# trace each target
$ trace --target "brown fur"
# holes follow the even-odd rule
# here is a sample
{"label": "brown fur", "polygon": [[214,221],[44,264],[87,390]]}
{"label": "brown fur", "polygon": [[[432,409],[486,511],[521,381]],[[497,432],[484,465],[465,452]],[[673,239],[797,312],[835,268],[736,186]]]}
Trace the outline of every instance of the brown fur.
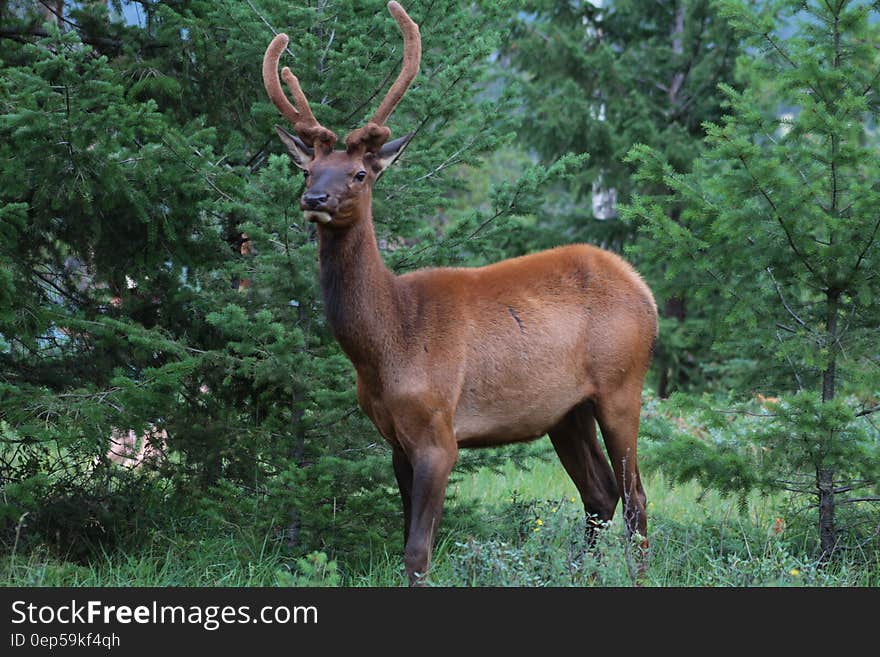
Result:
{"label": "brown fur", "polygon": [[295,105],[288,100],[282,89],[278,78],[277,67],[281,54],[289,42],[289,37],[283,33],[275,36],[264,54],[262,69],[262,78],[269,97],[279,110],[293,125],[298,134],[309,147],[316,147],[322,152],[330,152],[337,139],[335,134],[318,123],[301,88],[298,80],[286,66],[282,71],[282,76],[295,100]]}
{"label": "brown fur", "polygon": [[371,119],[371,123],[383,126],[417,74],[420,66],[421,52],[421,41],[419,27],[408,15],[398,2],[392,0],[387,6],[389,11],[397,22],[404,39],[404,51],[402,68],[397,78]]}

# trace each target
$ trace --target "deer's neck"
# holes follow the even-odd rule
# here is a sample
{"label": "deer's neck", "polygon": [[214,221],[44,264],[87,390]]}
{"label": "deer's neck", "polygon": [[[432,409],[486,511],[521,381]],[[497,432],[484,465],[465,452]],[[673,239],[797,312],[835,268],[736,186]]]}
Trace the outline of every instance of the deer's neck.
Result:
{"label": "deer's neck", "polygon": [[359,371],[364,368],[377,369],[387,346],[395,340],[399,311],[394,276],[383,263],[378,248],[369,212],[349,229],[337,230],[319,227],[320,280],[327,319],[337,340]]}

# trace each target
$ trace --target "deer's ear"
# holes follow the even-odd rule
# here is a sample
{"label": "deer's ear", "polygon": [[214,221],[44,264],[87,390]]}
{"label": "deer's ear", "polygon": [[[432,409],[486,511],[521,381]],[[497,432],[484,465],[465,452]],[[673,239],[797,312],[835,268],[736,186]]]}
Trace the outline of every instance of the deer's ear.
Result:
{"label": "deer's ear", "polygon": [[386,143],[373,155],[372,165],[378,176],[397,159],[403,152],[415,133],[414,132]]}
{"label": "deer's ear", "polygon": [[295,165],[304,171],[314,158],[314,149],[309,147],[296,136],[292,135],[276,124],[275,128],[278,135],[285,146],[289,154]]}

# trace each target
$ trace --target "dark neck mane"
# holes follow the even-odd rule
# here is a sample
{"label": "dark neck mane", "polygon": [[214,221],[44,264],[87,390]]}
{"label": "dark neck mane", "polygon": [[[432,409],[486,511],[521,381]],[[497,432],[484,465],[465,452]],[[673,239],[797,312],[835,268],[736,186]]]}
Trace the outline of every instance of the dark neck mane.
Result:
{"label": "dark neck mane", "polygon": [[395,330],[397,310],[394,276],[385,266],[380,256],[370,216],[366,216],[355,222],[350,228],[334,229],[321,226],[319,232],[320,281],[327,320],[337,340],[357,368],[375,366],[379,361],[390,333]]}

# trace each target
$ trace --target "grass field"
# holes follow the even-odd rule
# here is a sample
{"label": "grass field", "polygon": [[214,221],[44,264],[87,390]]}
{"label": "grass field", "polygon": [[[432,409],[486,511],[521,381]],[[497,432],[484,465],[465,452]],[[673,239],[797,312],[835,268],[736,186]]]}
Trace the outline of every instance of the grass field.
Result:
{"label": "grass field", "polygon": [[[545,456],[529,458],[527,470],[506,464],[498,473],[483,469],[456,477],[451,484],[448,511],[435,552],[430,583],[442,586],[629,586],[634,583],[633,553],[623,535],[619,517],[601,534],[594,551],[584,549],[583,514],[575,489],[557,461]],[[653,586],[880,586],[880,560],[876,553],[849,552],[831,564],[819,566],[807,541],[812,529],[795,510],[785,513],[786,500],[754,496],[744,500],[723,497],[693,485],[671,487],[658,472],[645,478],[649,507],[650,562],[643,585]],[[197,541],[183,526],[180,531],[156,532],[150,542],[135,552],[106,554],[88,565],[76,565],[36,553],[6,557],[1,570],[5,586],[396,586],[404,584],[400,543],[371,546],[369,561],[339,566],[320,552],[298,560],[291,559],[271,536],[254,536],[245,528],[232,527],[223,535]],[[455,513],[464,508],[473,508],[480,523],[474,525],[475,514]]]}

